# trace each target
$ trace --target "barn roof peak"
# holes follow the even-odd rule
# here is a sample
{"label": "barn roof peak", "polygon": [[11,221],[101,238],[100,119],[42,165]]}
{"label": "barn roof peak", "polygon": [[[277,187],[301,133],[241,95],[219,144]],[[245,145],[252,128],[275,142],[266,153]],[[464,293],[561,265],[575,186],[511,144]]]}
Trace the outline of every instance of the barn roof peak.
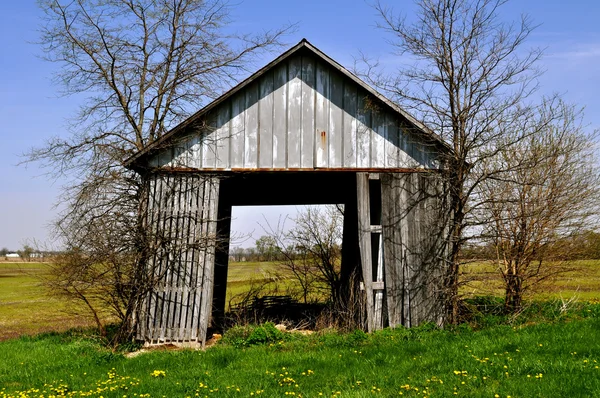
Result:
{"label": "barn roof peak", "polygon": [[143,159],[160,148],[164,147],[167,142],[185,130],[189,126],[245,88],[286,60],[296,54],[307,51],[318,58],[365,90],[387,107],[399,115],[423,134],[424,139],[433,143],[444,151],[451,151],[450,147],[436,134],[396,104],[385,97],[336,61],[309,42],[306,38],[302,38],[299,42],[244,80],[192,115],[142,150],[128,158],[123,164],[127,167],[133,169],[143,168]]}

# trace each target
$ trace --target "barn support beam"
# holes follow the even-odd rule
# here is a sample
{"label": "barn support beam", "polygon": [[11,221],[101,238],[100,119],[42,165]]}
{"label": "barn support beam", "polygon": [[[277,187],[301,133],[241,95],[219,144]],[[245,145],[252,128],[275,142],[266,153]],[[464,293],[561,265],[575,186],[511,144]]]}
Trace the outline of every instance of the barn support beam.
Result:
{"label": "barn support beam", "polygon": [[[361,271],[359,257],[360,259],[357,210],[357,195],[347,195],[347,199],[344,205],[341,266],[340,273],[341,285],[340,283],[341,295],[344,308],[349,313],[354,313],[356,324],[362,321],[361,316],[361,293],[359,287],[359,283],[362,278],[360,274]],[[352,185],[352,192],[356,192],[356,179],[354,179]]]}
{"label": "barn support beam", "polygon": [[357,198],[358,238],[363,281],[363,287],[366,299],[366,308],[367,328],[369,332],[383,328],[386,321],[384,311],[385,302],[384,287],[384,276],[383,253],[384,249],[381,243],[381,199],[379,185],[379,173],[357,173]]}
{"label": "barn support beam", "polygon": [[222,330],[225,315],[229,254],[231,223],[232,206],[224,200],[220,200],[218,205],[217,226],[214,279],[214,289],[212,309],[212,320],[209,322],[211,326],[219,330]]}

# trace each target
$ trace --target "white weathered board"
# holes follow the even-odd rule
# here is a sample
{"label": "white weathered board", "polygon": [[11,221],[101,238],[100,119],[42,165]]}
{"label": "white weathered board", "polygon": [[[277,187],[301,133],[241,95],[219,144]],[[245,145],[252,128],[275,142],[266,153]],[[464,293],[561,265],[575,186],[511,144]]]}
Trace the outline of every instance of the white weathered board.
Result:
{"label": "white weathered board", "polygon": [[185,136],[155,152],[149,159],[149,167],[170,167],[206,170],[231,170],[366,169],[439,168],[439,161],[436,156],[437,151],[423,143],[422,136],[408,129],[409,124],[397,113],[377,100],[363,87],[315,55],[309,53],[294,55],[285,59],[212,109],[194,129],[187,131]]}

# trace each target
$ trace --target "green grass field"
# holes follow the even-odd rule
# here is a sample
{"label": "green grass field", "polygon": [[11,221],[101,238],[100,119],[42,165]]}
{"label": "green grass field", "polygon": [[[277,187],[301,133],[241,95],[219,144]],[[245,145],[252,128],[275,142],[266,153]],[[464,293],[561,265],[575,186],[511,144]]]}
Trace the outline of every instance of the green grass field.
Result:
{"label": "green grass field", "polygon": [[[530,299],[539,300],[563,299],[567,300],[573,298],[577,300],[600,300],[600,260],[581,260],[565,263],[547,265],[552,269],[566,269],[568,272],[563,272],[537,286],[526,298]],[[286,274],[284,269],[275,262],[247,262],[243,263],[230,263],[229,268],[227,294],[228,302],[236,303],[236,299],[248,291],[251,285],[256,286],[264,285],[264,290],[269,291],[278,285],[281,291],[293,284],[290,274]],[[500,297],[504,294],[501,277],[491,262],[478,261],[464,265],[462,270],[464,283],[461,293],[464,297],[486,296],[496,296]],[[283,279],[279,279],[277,284],[273,282],[275,275],[283,276]]]}
{"label": "green grass field", "polygon": [[[527,298],[536,300],[571,299],[588,301],[593,300],[600,300],[600,260],[580,260],[557,264],[548,264],[548,268],[558,271],[567,270],[562,272],[542,283],[529,293]],[[502,297],[503,293],[501,277],[490,262],[475,262],[463,266],[463,278],[465,282],[462,292],[466,297],[489,295]]]}
{"label": "green grass field", "polygon": [[46,289],[40,283],[43,276],[47,269],[47,265],[40,263],[0,263],[0,340],[17,337],[23,334],[30,335],[46,331],[62,331],[75,327],[89,326],[93,323],[87,318],[85,310],[79,305],[75,303],[66,302],[56,297],[52,297]]}
{"label": "green grass field", "polygon": [[[47,268],[44,263],[20,263],[0,263],[0,341],[25,334],[30,335],[46,331],[63,331],[73,327],[89,326],[93,325],[84,308],[76,303],[67,302],[52,296],[39,282]],[[533,299],[550,299],[561,298],[566,300],[572,297],[583,301],[600,300],[600,260],[574,261],[567,266],[572,270],[550,281],[528,298]],[[282,294],[293,287],[293,282],[286,278],[285,270],[275,262],[244,262],[230,264],[228,276],[227,303],[236,304],[252,286],[262,287],[264,293],[274,293],[276,288]],[[463,288],[463,293],[466,297],[488,295],[502,296],[501,280],[489,263],[480,262],[470,264],[464,267],[464,278],[470,280]]]}
{"label": "green grass field", "polygon": [[[515,319],[484,313],[470,324],[442,330],[431,327],[385,330],[369,335],[359,331],[343,335],[326,330],[307,336],[279,332],[264,326],[240,334],[240,328],[229,330],[219,344],[206,351],[179,350],[153,350],[131,358],[103,347],[93,333],[72,331],[11,338],[23,334],[30,335],[49,330],[62,331],[71,327],[91,325],[88,320],[74,314],[81,310],[48,295],[38,281],[46,269],[44,264],[26,263],[0,263],[0,343],[0,398],[25,397],[237,397],[247,396],[281,397],[392,396],[423,397],[600,397],[600,261],[572,262],[569,272],[552,281],[532,299],[546,299],[542,304],[531,303],[523,315]],[[238,263],[230,266],[228,294],[232,297],[255,283],[270,281],[278,269],[276,263]],[[465,296],[502,294],[498,278],[487,263],[476,263],[464,269],[471,281],[465,287]],[[565,309],[562,302],[572,296],[579,298]]]}
{"label": "green grass field", "polygon": [[221,344],[204,351],[153,351],[130,358],[107,350],[91,339],[66,334],[14,339],[0,343],[0,397],[48,397],[52,396],[95,397],[288,397],[368,397],[372,396],[443,397],[600,397],[600,304],[580,306],[573,314],[534,325],[496,325],[477,331],[462,327],[455,330],[427,328],[385,330],[369,335],[359,332],[342,335],[331,332],[323,332],[307,336],[284,334],[271,336],[271,342],[243,347]]}

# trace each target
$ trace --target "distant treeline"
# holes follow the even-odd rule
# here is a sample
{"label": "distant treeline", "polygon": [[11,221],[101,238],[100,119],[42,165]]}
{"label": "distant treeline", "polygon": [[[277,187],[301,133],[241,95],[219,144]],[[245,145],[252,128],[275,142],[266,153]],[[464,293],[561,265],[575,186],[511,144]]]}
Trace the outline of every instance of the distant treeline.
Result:
{"label": "distant treeline", "polygon": [[17,254],[19,258],[23,259],[25,261],[30,261],[35,260],[37,261],[50,258],[60,253],[59,251],[38,250],[28,245],[24,245],[22,249],[16,250],[11,250],[5,247],[0,250],[0,258],[12,257],[12,255]]}

